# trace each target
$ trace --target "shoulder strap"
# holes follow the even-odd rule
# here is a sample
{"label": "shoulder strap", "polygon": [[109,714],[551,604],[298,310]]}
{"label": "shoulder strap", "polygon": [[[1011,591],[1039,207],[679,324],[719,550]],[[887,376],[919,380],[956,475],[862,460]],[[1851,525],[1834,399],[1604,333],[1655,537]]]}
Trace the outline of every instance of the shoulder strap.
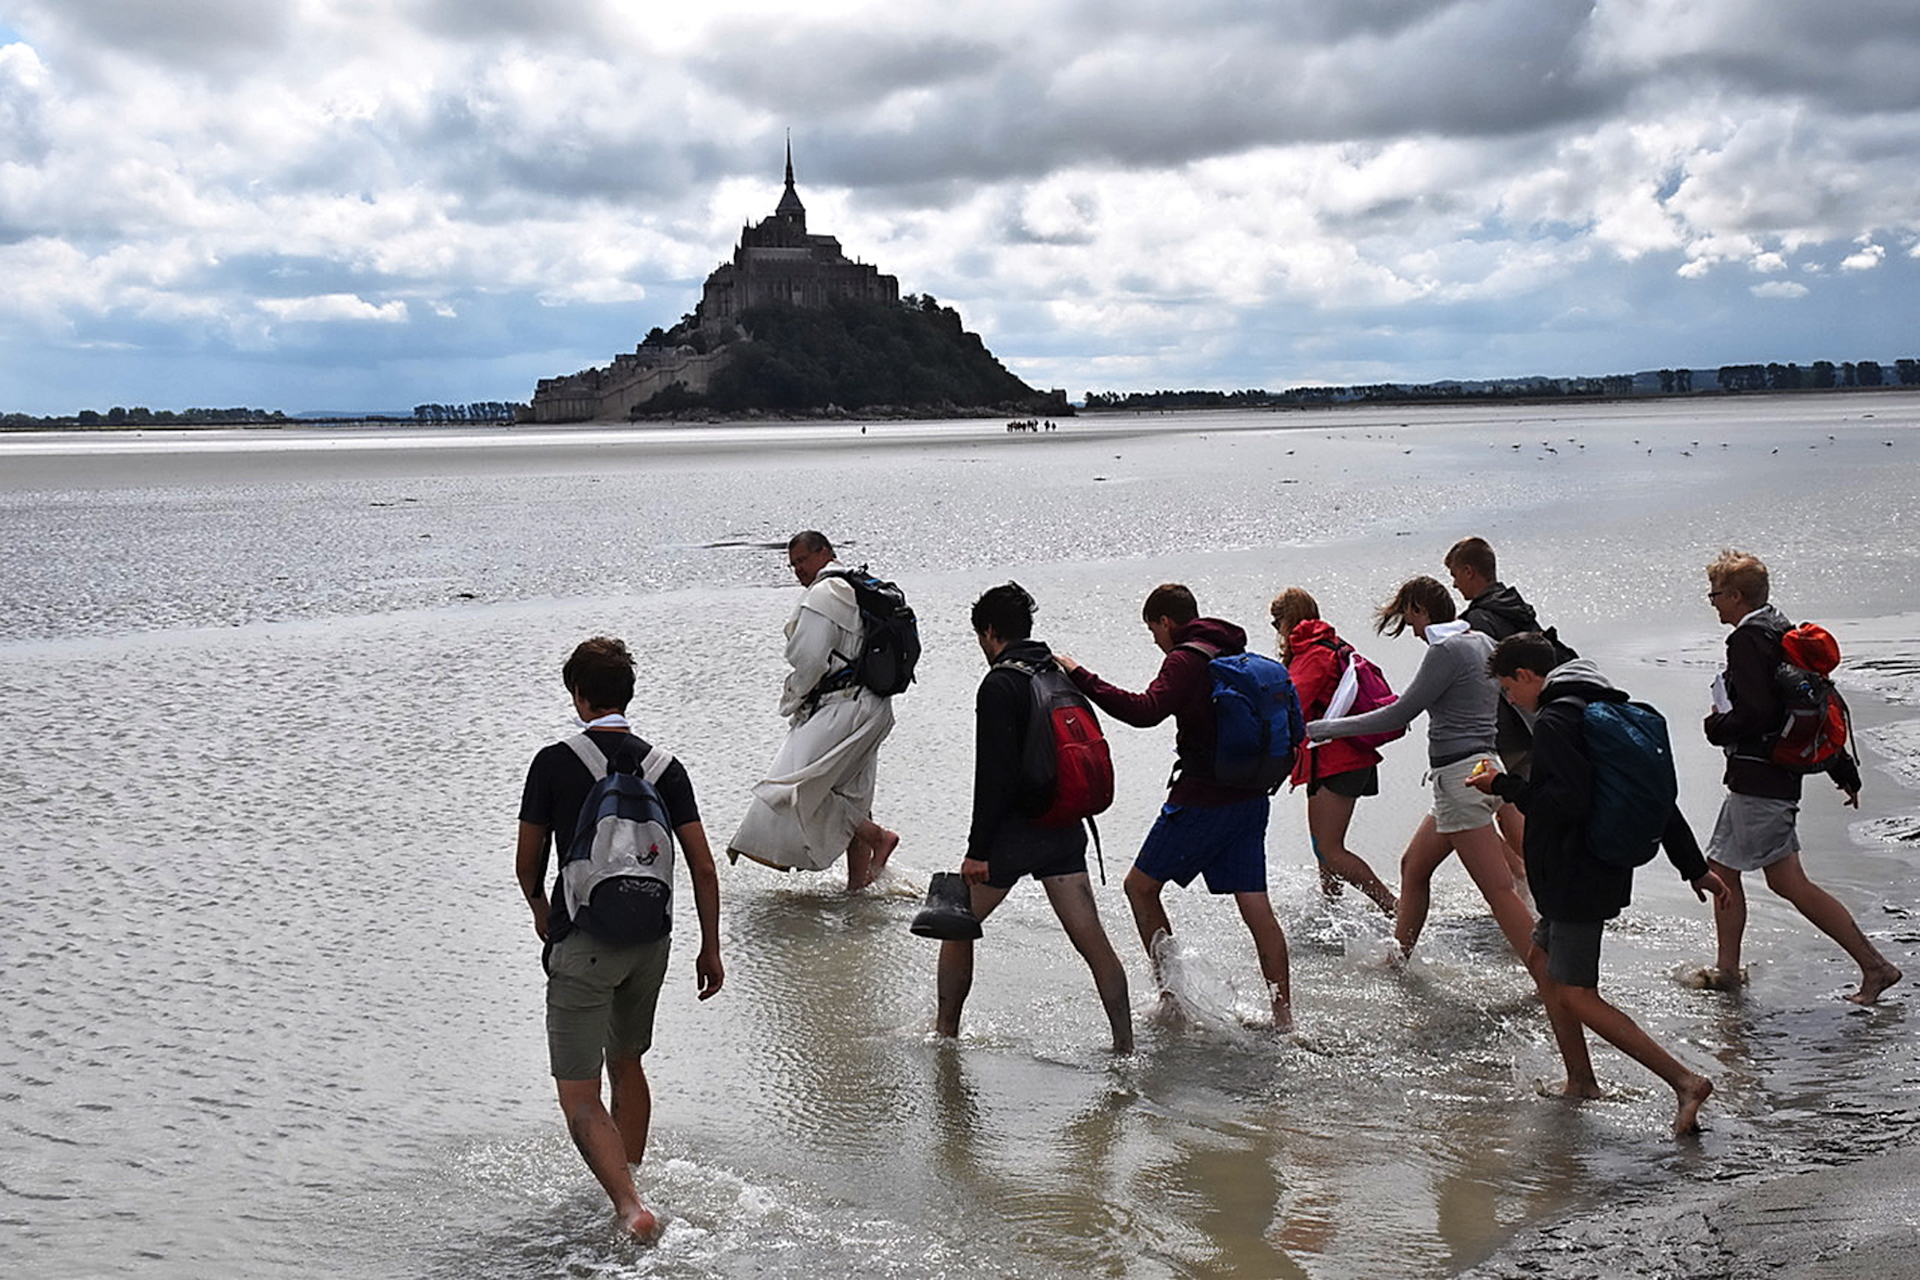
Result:
{"label": "shoulder strap", "polygon": [[585,732],[564,739],[565,744],[571,748],[596,781],[606,777],[608,770],[608,761],[605,755]]}
{"label": "shoulder strap", "polygon": [[1036,664],[1017,659],[1000,659],[991,664],[990,670],[1011,670],[1020,672],[1030,677],[1036,675],[1042,668],[1042,664]]}
{"label": "shoulder strap", "polygon": [[1221,655],[1221,649],[1204,641],[1194,640],[1180,642],[1175,648],[1184,648],[1198,652],[1210,660]]}
{"label": "shoulder strap", "polygon": [[656,745],[652,747],[642,761],[641,776],[651,784],[657,784],[664,773],[674,762],[674,757],[663,748]]}

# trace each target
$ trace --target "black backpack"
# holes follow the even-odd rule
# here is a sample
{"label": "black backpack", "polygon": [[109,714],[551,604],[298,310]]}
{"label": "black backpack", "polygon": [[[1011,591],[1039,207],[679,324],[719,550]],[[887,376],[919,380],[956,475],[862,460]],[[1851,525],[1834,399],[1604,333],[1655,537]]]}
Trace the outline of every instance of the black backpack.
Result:
{"label": "black backpack", "polygon": [[816,695],[859,684],[887,698],[902,693],[913,680],[921,649],[916,616],[898,585],[873,576],[865,564],[856,569],[825,570],[818,576],[843,578],[854,590],[862,624],[862,649],[849,666],[824,678],[814,691]]}

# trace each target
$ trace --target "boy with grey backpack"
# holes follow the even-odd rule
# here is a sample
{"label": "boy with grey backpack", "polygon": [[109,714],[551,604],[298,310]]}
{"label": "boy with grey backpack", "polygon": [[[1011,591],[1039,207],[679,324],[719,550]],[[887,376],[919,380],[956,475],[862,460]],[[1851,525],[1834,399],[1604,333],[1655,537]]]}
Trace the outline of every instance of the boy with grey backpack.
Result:
{"label": "boy with grey backpack", "polygon": [[[657,1236],[660,1222],[638,1197],[631,1170],[643,1160],[652,1101],[641,1059],[651,1046],[655,1013],[671,943],[673,870],[677,845],[691,881],[700,934],[695,970],[700,1000],[717,993],[725,979],[718,944],[718,877],[688,774],[673,756],[635,736],[626,713],[634,688],[634,659],[622,641],[596,636],[578,645],[561,671],[583,732],[545,747],[529,767],[519,812],[516,874],[540,939],[547,976],[546,1013],[550,1065],[569,1132],[627,1231],[646,1240]],[[601,1099],[603,1066],[614,1096],[611,1113]],[[557,849],[558,867],[549,896],[546,868]]]}

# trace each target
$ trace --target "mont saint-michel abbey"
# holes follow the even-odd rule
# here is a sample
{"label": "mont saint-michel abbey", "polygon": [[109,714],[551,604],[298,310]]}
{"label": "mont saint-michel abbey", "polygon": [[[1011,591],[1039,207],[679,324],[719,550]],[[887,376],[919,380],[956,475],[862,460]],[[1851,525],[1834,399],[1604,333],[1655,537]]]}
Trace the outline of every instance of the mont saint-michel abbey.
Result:
{"label": "mont saint-michel abbey", "polygon": [[704,324],[728,323],[748,308],[769,303],[787,303],[798,307],[821,308],[837,296],[894,304],[900,299],[897,278],[880,273],[875,266],[847,260],[835,236],[808,233],[805,210],[796,192],[789,145],[783,195],[772,216],[755,225],[744,226],[732,262],[719,266],[706,280],[699,315]]}
{"label": "mont saint-michel abbey", "polygon": [[[825,308],[832,299],[846,297],[885,303],[899,302],[898,280],[869,264],[848,260],[835,236],[808,232],[805,209],[796,191],[789,143],[783,194],[771,217],[744,227],[731,261],[721,264],[708,276],[696,314],[702,335],[713,340],[737,325],[739,314],[755,306],[778,302],[806,308]],[[632,352],[617,355],[610,366],[538,382],[530,412],[535,422],[562,422],[601,419],[627,420],[632,410],[677,381],[694,393],[704,393],[713,372],[729,359],[728,351],[644,343]]]}

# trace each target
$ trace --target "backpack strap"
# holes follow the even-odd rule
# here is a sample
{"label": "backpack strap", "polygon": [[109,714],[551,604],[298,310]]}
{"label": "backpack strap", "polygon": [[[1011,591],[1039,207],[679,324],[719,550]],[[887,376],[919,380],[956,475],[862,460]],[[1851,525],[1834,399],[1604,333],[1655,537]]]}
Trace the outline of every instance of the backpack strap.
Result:
{"label": "backpack strap", "polygon": [[[584,733],[568,737],[565,741],[596,781],[606,777],[611,768],[609,759],[589,736]],[[657,784],[664,773],[674,762],[674,757],[663,748],[653,745],[641,762],[639,774],[651,784]]]}
{"label": "backpack strap", "polygon": [[650,784],[657,784],[666,771],[674,762],[674,757],[663,748],[656,745],[652,747],[642,761],[640,774]]}
{"label": "backpack strap", "polygon": [[585,732],[564,739],[565,744],[571,748],[596,781],[607,776],[609,765],[607,757]]}

